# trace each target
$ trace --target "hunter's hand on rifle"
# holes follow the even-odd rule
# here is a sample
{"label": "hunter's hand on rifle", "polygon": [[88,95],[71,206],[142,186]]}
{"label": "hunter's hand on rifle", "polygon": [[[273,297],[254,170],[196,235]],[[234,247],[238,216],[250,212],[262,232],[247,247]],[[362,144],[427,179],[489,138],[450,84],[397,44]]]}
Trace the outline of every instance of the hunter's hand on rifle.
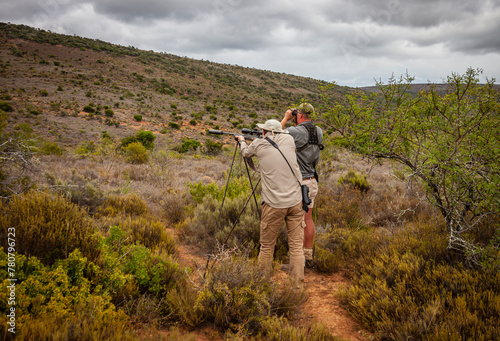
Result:
{"label": "hunter's hand on rifle", "polygon": [[245,139],[243,135],[236,135],[234,136],[236,141],[241,142],[245,141]]}

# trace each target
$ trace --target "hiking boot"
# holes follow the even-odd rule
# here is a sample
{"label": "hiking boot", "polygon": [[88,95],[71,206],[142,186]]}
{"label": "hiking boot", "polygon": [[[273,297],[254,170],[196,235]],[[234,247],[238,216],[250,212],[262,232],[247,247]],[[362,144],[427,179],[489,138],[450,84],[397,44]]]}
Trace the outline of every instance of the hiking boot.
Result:
{"label": "hiking boot", "polygon": [[281,264],[280,266],[280,270],[287,272],[289,272],[289,264]]}
{"label": "hiking boot", "polygon": [[313,260],[311,259],[306,259],[305,262],[305,268],[307,269],[311,269],[315,268],[315,264]]}
{"label": "hiking boot", "polygon": [[[315,265],[313,260],[306,260],[305,262],[304,269],[311,269],[315,268]],[[280,270],[287,272],[289,272],[289,264],[281,264],[280,266]]]}

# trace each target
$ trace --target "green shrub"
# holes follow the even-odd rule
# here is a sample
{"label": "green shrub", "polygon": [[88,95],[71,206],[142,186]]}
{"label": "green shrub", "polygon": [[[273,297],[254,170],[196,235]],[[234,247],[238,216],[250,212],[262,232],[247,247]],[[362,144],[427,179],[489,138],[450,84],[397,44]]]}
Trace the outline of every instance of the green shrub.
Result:
{"label": "green shrub", "polygon": [[180,129],[180,127],[178,123],[173,122],[169,122],[168,125],[170,128],[175,129]]}
{"label": "green shrub", "polygon": [[[87,214],[81,209],[63,197],[49,192],[38,192],[33,190],[21,196],[14,196],[8,204],[0,202],[0,207],[3,214],[0,218],[0,225],[2,232],[14,226],[16,230],[16,238],[23,242],[17,244],[16,249],[18,253],[37,257],[45,264],[53,264],[56,260],[66,258],[76,248],[80,249],[84,256],[92,260],[98,256],[99,252],[97,247],[98,241],[95,233],[97,232]],[[6,239],[4,239],[4,250],[6,245]]]}
{"label": "green shrub", "polygon": [[112,140],[112,138],[110,134],[105,130],[104,130],[100,133],[102,133],[101,137],[104,139],[107,139]]}
{"label": "green shrub", "polygon": [[203,199],[207,196],[220,200],[222,200],[225,191],[228,198],[235,198],[241,195],[247,194],[247,192],[250,188],[250,186],[247,178],[243,177],[238,177],[233,179],[227,186],[227,191],[225,187],[220,187],[214,182],[206,184],[206,185],[202,183],[202,181],[195,183],[188,182],[187,185],[190,193],[194,202],[199,204],[203,202]]}
{"label": "green shrub", "polygon": [[154,142],[156,138],[156,136],[150,131],[144,131],[140,130],[136,135],[136,139],[146,148],[150,150],[154,148]]}
{"label": "green shrub", "polygon": [[[18,253],[16,260],[17,279],[16,286],[16,334],[18,339],[25,340],[55,340],[78,339],[94,340],[98,339],[125,340],[132,340],[132,333],[127,324],[127,316],[121,311],[117,311],[111,302],[109,295],[101,293],[101,287],[93,284],[87,276],[99,269],[76,249],[67,259],[58,261],[51,267],[42,265],[36,257],[27,257]],[[7,301],[7,291],[3,290],[0,294],[0,309],[4,312],[8,310]],[[0,330],[1,334],[6,336],[6,314],[2,314]],[[0,263],[4,266],[7,262],[7,254],[0,250]],[[1,284],[7,288],[7,279]]]}
{"label": "green shrub", "polygon": [[136,113],[133,117],[134,120],[138,122],[142,121],[142,117],[143,119],[142,115],[137,114]]}
{"label": "green shrub", "polygon": [[39,94],[41,95],[39,96],[46,97],[49,95],[49,94],[47,90],[41,90]]}
{"label": "green shrub", "polygon": [[134,218],[128,216],[119,220],[117,226],[127,233],[127,240],[125,244],[132,244],[139,243],[152,250],[156,249],[171,254],[175,254],[176,250],[176,245],[174,240],[166,230],[166,226],[160,221],[152,219],[153,218],[143,216]]}
{"label": "green shrub", "polygon": [[133,142],[124,147],[123,150],[124,155],[127,162],[135,164],[143,164],[149,161],[149,153],[142,143],[138,142]]}
{"label": "green shrub", "polygon": [[355,189],[357,189],[364,193],[368,192],[370,188],[370,185],[366,179],[366,176],[363,176],[351,170],[346,174],[342,176],[338,179],[339,184],[346,184],[350,186]]}
{"label": "green shrub", "polygon": [[150,131],[144,131],[140,130],[135,136],[129,136],[122,139],[120,147],[122,149],[126,147],[130,144],[136,142],[138,142],[142,144],[145,148],[150,150],[154,148],[154,142],[156,138],[156,136]]}
{"label": "green shrub", "polygon": [[42,146],[40,150],[40,153],[44,155],[59,155],[59,156],[63,154],[63,150],[58,146],[56,142],[45,142]]}
{"label": "green shrub", "polygon": [[113,117],[114,115],[114,111],[111,109],[105,109],[105,116],[109,117]]}
{"label": "green shrub", "polygon": [[222,150],[223,144],[223,143],[210,140],[211,139],[207,139],[204,146],[205,154],[214,156],[220,154]]}
{"label": "green shrub", "polygon": [[336,272],[340,268],[352,271],[355,271],[360,264],[373,257],[382,245],[375,230],[369,229],[356,230],[343,228],[332,228],[325,232],[318,232],[315,236],[315,259],[318,271],[328,273]]}
{"label": "green shrub", "polygon": [[164,253],[160,256],[152,254],[151,250],[143,245],[136,243],[132,244],[127,242],[130,236],[130,231],[125,231],[116,226],[111,226],[109,230],[109,236],[104,239],[103,246],[103,257],[98,261],[103,270],[99,275],[99,283],[103,282],[113,292],[113,301],[116,303],[124,302],[127,297],[139,297],[139,295],[147,294],[159,298],[163,297],[169,291],[180,285],[185,278],[183,271],[170,255]]}
{"label": "green shrub", "polygon": [[314,249],[315,254],[314,258],[316,265],[317,271],[325,273],[334,273],[338,271],[343,260],[343,258],[339,250],[332,251],[325,249],[320,246],[316,245]]}
{"label": "green shrub", "polygon": [[149,215],[149,208],[147,202],[142,198],[136,194],[133,193],[120,196],[116,195],[113,195],[108,198],[103,205],[98,211],[100,216],[115,216],[122,215],[136,217],[145,216]]}
{"label": "green shrub", "polygon": [[92,106],[94,105],[86,105],[85,107],[84,105],[83,111],[89,113],[95,113],[96,111],[94,107]]}
{"label": "green shrub", "polygon": [[96,150],[95,142],[93,141],[84,141],[86,142],[82,142],[77,148],[76,147],[75,154],[80,155],[84,155],[94,153]]}
{"label": "green shrub", "polygon": [[5,112],[12,112],[13,110],[12,105],[8,102],[4,101],[0,101],[0,110],[1,110]]}
{"label": "green shrub", "polygon": [[202,145],[201,144],[199,141],[191,139],[185,139],[182,144],[179,151],[180,153],[184,153],[186,152],[190,149],[195,150]]}

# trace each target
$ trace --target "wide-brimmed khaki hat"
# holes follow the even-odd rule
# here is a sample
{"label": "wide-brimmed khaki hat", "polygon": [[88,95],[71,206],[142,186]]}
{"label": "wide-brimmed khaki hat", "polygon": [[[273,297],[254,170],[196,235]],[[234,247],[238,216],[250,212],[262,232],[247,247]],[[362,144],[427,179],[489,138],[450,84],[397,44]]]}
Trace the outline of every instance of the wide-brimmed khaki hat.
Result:
{"label": "wide-brimmed khaki hat", "polygon": [[267,131],[268,131],[280,133],[286,132],[282,129],[281,122],[275,119],[269,119],[271,120],[267,120],[264,124],[257,124],[257,128],[258,127]]}

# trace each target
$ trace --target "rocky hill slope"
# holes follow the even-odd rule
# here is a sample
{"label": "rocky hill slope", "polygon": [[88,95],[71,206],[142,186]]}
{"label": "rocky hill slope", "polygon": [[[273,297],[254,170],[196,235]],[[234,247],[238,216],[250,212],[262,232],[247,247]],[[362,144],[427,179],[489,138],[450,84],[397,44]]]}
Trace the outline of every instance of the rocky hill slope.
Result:
{"label": "rocky hill slope", "polygon": [[[16,123],[29,122],[38,136],[54,141],[66,148],[86,140],[97,140],[105,129],[111,136],[120,138],[130,134],[131,129],[152,130],[157,136],[161,133],[174,139],[187,138],[205,141],[205,129],[216,128],[234,131],[274,117],[281,117],[286,108],[305,99],[318,104],[320,100],[319,86],[325,86],[325,82],[308,78],[232,65],[220,64],[111,44],[96,40],[58,34],[26,26],[0,23],[0,100],[9,104],[13,108],[9,118]],[[340,98],[351,89],[338,86],[329,91],[329,96]]]}

